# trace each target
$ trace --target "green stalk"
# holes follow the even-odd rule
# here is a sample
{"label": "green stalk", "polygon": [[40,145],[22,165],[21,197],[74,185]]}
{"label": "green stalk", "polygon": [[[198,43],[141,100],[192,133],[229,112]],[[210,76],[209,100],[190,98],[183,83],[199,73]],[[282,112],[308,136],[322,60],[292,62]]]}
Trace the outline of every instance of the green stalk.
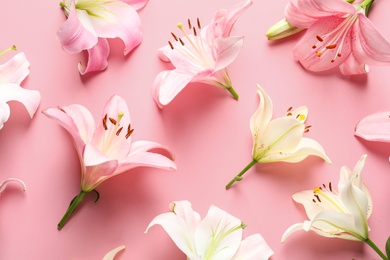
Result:
{"label": "green stalk", "polygon": [[389,260],[386,256],[376,245],[370,238],[367,238],[367,239],[363,241],[370,246],[383,260]]}
{"label": "green stalk", "polygon": [[71,215],[80,203],[84,198],[87,193],[81,190],[79,194],[72,200],[70,205],[67,210],[65,214],[57,226],[58,230],[61,230]]}
{"label": "green stalk", "polygon": [[226,186],[226,190],[230,188],[236,181],[241,181],[243,177],[242,177],[245,173],[246,172],[254,165],[258,162],[256,160],[252,160],[245,168],[230,181]]}
{"label": "green stalk", "polygon": [[235,100],[238,100],[239,96],[237,92],[235,91],[233,87],[227,87],[227,89],[232,95]]}

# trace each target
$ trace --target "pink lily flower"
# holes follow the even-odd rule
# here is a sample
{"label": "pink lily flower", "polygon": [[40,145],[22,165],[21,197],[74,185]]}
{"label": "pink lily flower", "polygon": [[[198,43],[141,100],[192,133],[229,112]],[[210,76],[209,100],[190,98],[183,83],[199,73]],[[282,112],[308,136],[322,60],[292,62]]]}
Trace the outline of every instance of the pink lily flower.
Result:
{"label": "pink lily flower", "polygon": [[378,31],[365,14],[366,9],[370,7],[374,0],[366,0],[360,3],[355,4],[351,4],[343,0],[290,0],[285,11],[286,20],[294,26],[298,28],[307,28],[307,32],[297,44],[293,50],[294,58],[300,62],[305,69],[316,72],[330,69],[338,66],[342,74],[347,75],[366,74],[369,70],[368,65],[390,65],[390,44]]}
{"label": "pink lily flower", "polygon": [[[39,105],[41,97],[39,92],[35,90],[31,90],[23,89],[20,85],[22,81],[26,78],[29,73],[29,68],[30,64],[27,59],[24,53],[22,52],[12,57],[10,60],[5,63],[0,65],[0,129],[4,128],[3,127],[5,122],[9,119],[10,113],[10,108],[7,102],[10,101],[18,101],[24,105],[31,118],[32,118],[36,111]],[[5,53],[12,50],[16,50],[16,46],[14,46],[6,50],[0,52],[0,56]]]}
{"label": "pink lily flower", "polygon": [[136,10],[140,9],[146,5],[149,0],[65,0],[59,4],[64,10],[67,19],[60,28],[57,33],[58,40],[65,51],[71,54],[78,53],[86,49],[89,55],[86,66],[80,62],[78,66],[79,72],[83,75],[89,72],[104,70],[107,66],[107,60],[110,50],[107,38],[121,38],[125,46],[124,55],[126,55],[142,42],[142,37],[141,20]]}
{"label": "pink lily flower", "polygon": [[224,260],[228,259],[233,260],[243,259],[250,260],[265,260],[274,254],[272,250],[264,239],[260,234],[254,234],[242,240],[243,229],[247,226],[242,221],[226,212],[213,205],[211,205],[205,218],[201,220],[200,215],[192,209],[190,201],[175,201],[170,204],[170,208],[171,212],[160,214],[153,219],[147,228],[146,233],[153,225],[160,225],[166,231],[173,241],[182,252],[186,254],[188,260],[198,260],[203,259]]}
{"label": "pink lily flower", "polygon": [[173,41],[168,41],[169,44],[159,49],[159,56],[161,60],[172,63],[175,69],[163,71],[157,75],[153,84],[153,95],[154,99],[160,108],[170,103],[187,84],[191,82],[200,82],[216,86],[227,89],[231,93],[236,100],[238,96],[233,87],[226,67],[231,64],[238,55],[243,45],[244,36],[230,36],[231,29],[239,17],[253,2],[252,0],[246,0],[228,9],[222,9],[216,12],[210,24],[202,29],[198,18],[194,26],[189,19],[188,22],[189,32],[187,32],[182,23],[178,23],[178,27],[183,34],[183,38],[172,33]]}
{"label": "pink lily flower", "polygon": [[13,178],[9,178],[5,180],[1,183],[0,184],[0,194],[2,193],[10,182],[16,182],[20,184],[22,187],[24,192],[26,190],[26,186],[24,182],[19,179]]}
{"label": "pink lily flower", "polygon": [[95,191],[95,188],[104,181],[117,175],[139,166],[145,166],[159,168],[169,170],[176,170],[176,165],[171,159],[161,154],[152,151],[150,150],[161,149],[169,153],[168,148],[157,143],[149,141],[132,141],[132,134],[134,129],[132,129],[127,104],[121,97],[115,95],[109,99],[104,108],[102,119],[96,127],[91,113],[83,106],[76,104],[55,108],[49,108],[43,111],[44,114],[55,121],[68,131],[73,138],[76,150],[80,159],[81,167],[81,191],[73,201],[65,215],[58,225],[58,229],[61,229],[74,210],[88,192]]}

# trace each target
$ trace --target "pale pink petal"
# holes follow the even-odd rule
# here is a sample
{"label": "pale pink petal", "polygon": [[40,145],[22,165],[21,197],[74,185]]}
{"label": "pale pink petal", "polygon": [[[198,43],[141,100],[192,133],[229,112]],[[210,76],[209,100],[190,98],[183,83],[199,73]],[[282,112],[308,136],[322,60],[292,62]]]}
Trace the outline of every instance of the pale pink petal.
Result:
{"label": "pale pink petal", "polygon": [[233,26],[237,20],[248,7],[252,5],[253,1],[251,0],[244,0],[228,9],[222,9],[217,11],[213,19],[208,28],[212,32],[213,38],[222,37],[226,37],[230,35],[231,30]]}
{"label": "pale pink petal", "polygon": [[121,161],[115,174],[118,174],[129,170],[138,167],[151,167],[156,168],[173,171],[177,168],[175,163],[170,159],[162,155],[157,153],[147,152],[138,152],[134,154],[131,154],[123,160]]}
{"label": "pale pink petal", "polygon": [[384,111],[378,113],[372,114],[363,118],[355,127],[355,135],[367,140],[371,141],[390,142],[390,111]]}
{"label": "pale pink petal", "polygon": [[170,151],[168,147],[155,142],[149,141],[135,141],[135,142],[131,144],[131,148],[130,153],[144,152],[148,152],[152,150],[159,149],[160,151],[160,149],[166,152],[170,155],[171,158],[174,158],[173,154]]}
{"label": "pale pink petal", "polygon": [[194,236],[195,229],[200,221],[200,215],[192,209],[190,202],[186,201],[177,201],[173,202],[172,211],[174,212],[165,213],[161,214],[154,218],[148,226],[145,232],[148,232],[151,227],[155,225],[161,225],[162,227],[168,234],[176,245],[181,250],[191,259],[197,257],[196,252]]}
{"label": "pale pink petal", "polygon": [[215,67],[215,71],[217,71],[225,68],[233,62],[237,57],[241,50],[243,46],[244,38],[243,36],[233,36],[235,37],[220,38],[216,40],[216,54],[215,58],[216,62]]}
{"label": "pale pink petal", "polygon": [[367,64],[363,64],[355,57],[354,53],[351,53],[348,57],[339,67],[340,70],[343,75],[351,75],[366,74],[369,72],[369,68]]}
{"label": "pale pink petal", "polygon": [[26,190],[26,186],[24,182],[22,180],[14,178],[9,178],[5,180],[1,183],[0,184],[0,192],[1,194],[10,182],[16,182],[20,184],[22,187],[24,192]]}
{"label": "pale pink petal", "polygon": [[88,49],[87,48],[88,56],[87,63],[85,66],[81,61],[78,65],[78,68],[81,75],[83,75],[89,72],[100,71],[105,70],[108,64],[107,60],[110,52],[110,48],[107,40],[103,38],[98,38],[98,42],[92,48]]}
{"label": "pale pink petal", "polygon": [[366,63],[370,65],[389,65],[390,61],[390,43],[380,34],[376,28],[372,23],[363,13],[358,13],[358,22],[356,22],[353,28],[353,34],[356,38],[353,42],[353,50],[355,54],[357,59],[363,63]]}
{"label": "pale pink petal", "polygon": [[[294,58],[300,62],[303,67],[311,71],[321,71],[336,67],[337,67],[345,61],[351,52],[351,41],[344,41],[343,46],[341,51],[342,55],[338,58],[338,48],[330,49],[326,49],[326,46],[335,43],[330,41],[333,37],[329,37],[320,42],[318,41],[317,36],[324,35],[334,30],[346,19],[337,17],[327,17],[319,20],[312,24],[306,33],[293,49]],[[351,31],[346,32],[346,39],[351,39]],[[320,58],[316,53],[321,52]],[[313,49],[314,44],[318,48]]]}
{"label": "pale pink petal", "polygon": [[70,7],[70,12],[68,17],[66,21],[62,25],[57,32],[57,37],[64,50],[69,53],[78,53],[84,50],[89,49],[96,45],[98,41],[97,37],[93,31],[86,29],[79,19],[78,13],[76,11],[74,3],[72,3]]}
{"label": "pale pink petal", "polygon": [[142,42],[142,36],[141,21],[139,16],[135,9],[121,1],[114,1],[116,2],[102,4],[102,8],[106,10],[97,16],[89,15],[88,18],[96,33],[96,37],[107,38],[116,38],[118,37],[122,39],[125,45],[124,54],[127,54]]}
{"label": "pale pink petal", "polygon": [[23,104],[28,112],[31,118],[32,118],[36,111],[40,103],[41,97],[39,91],[35,90],[31,90],[25,89],[16,84],[2,84],[4,85],[0,85],[0,102],[17,101]]}
{"label": "pale pink petal", "polygon": [[155,79],[153,85],[153,95],[154,99],[160,108],[170,103],[176,96],[194,77],[194,75],[192,75],[181,73],[176,70],[170,71],[163,71],[158,74]]}
{"label": "pale pink petal", "polygon": [[266,260],[270,258],[274,253],[262,236],[260,234],[256,234],[248,237],[244,240],[242,241],[238,250],[232,259],[233,260]]}
{"label": "pale pink petal", "polygon": [[8,104],[4,102],[0,102],[0,129],[2,129],[4,125],[5,122],[8,121],[10,114],[10,108]]}
{"label": "pale pink petal", "polygon": [[354,6],[350,4],[345,1],[333,0],[321,1],[323,0],[290,0],[285,10],[285,16],[288,21],[295,26],[299,28],[307,28],[313,23],[319,19],[326,17],[330,17],[334,16],[343,17],[347,14],[354,14],[356,11]]}
{"label": "pale pink petal", "polygon": [[[125,138],[129,126],[131,122],[130,117],[129,111],[126,103],[124,99],[117,95],[113,95],[107,102],[103,110],[102,116],[97,126],[92,140],[92,144],[98,149],[106,152],[106,155],[120,160],[126,157],[129,153],[131,146],[132,136]],[[103,124],[103,119],[107,114],[107,131]],[[109,118],[113,119],[119,123],[119,125],[115,125],[111,122]],[[117,136],[120,127],[124,127],[123,128]],[[118,120],[119,114],[121,117],[120,121]]]}
{"label": "pale pink petal", "polygon": [[170,62],[170,58],[168,58],[172,55],[171,54],[173,51],[169,44],[168,44],[164,46],[159,49],[158,48],[158,52],[157,54],[160,59],[165,62]]}
{"label": "pale pink petal", "polygon": [[120,246],[112,250],[106,254],[103,258],[103,260],[114,260],[115,257],[117,253],[125,249],[125,246],[123,245],[121,246]]}
{"label": "pale pink petal", "polygon": [[9,83],[14,83],[18,85],[20,85],[22,81],[26,78],[29,73],[29,68],[30,64],[27,59],[24,53],[20,52],[12,57],[12,58],[5,63],[0,65],[0,84]]}
{"label": "pale pink petal", "polygon": [[94,130],[94,122],[92,116],[88,110],[84,107],[80,105],[75,104],[65,107],[65,109],[61,108],[49,108],[41,112],[51,119],[52,119],[65,129],[71,135],[74,140],[75,147],[80,157],[82,157],[82,155],[86,142],[88,142]]}
{"label": "pale pink petal", "polygon": [[[212,205],[209,210],[206,216],[199,224],[195,233],[195,238],[196,248],[199,255],[205,256],[209,249],[213,249],[213,251],[209,252],[209,259],[222,260],[231,259],[239,247],[242,237],[242,224],[241,220],[218,208]],[[216,241],[220,242],[217,244],[214,242]]]}
{"label": "pale pink petal", "polygon": [[88,192],[92,190],[102,182],[109,178],[113,176],[118,166],[118,160],[113,160],[105,155],[105,154],[98,150],[88,143],[85,147],[83,155],[83,166],[85,166],[82,177],[81,186],[83,191]]}
{"label": "pale pink petal", "polygon": [[147,4],[149,0],[121,0],[125,3],[129,5],[135,9],[136,10],[138,10],[142,8]]}

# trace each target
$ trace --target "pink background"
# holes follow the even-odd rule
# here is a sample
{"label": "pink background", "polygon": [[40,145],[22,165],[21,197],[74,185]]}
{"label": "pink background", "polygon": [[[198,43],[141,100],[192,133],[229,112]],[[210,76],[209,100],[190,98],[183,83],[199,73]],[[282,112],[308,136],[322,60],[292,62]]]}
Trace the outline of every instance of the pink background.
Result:
{"label": "pink background", "polygon": [[[302,206],[292,202],[291,195],[297,191],[306,190],[330,181],[336,186],[341,166],[353,167],[362,154],[368,154],[363,177],[372,194],[375,208],[369,222],[371,228],[370,237],[382,250],[390,231],[389,183],[390,179],[390,144],[368,142],[355,137],[353,133],[355,125],[362,117],[378,111],[390,109],[390,67],[373,67],[367,76],[346,77],[335,71],[317,74],[308,72],[292,59],[292,49],[301,35],[277,42],[268,42],[264,34],[271,25],[281,19],[287,0],[275,1],[256,1],[236,23],[232,34],[245,36],[244,49],[228,69],[235,88],[241,97],[237,103],[227,91],[203,84],[191,84],[170,104],[161,111],[152,100],[151,85],[157,73],[171,66],[159,61],[155,51],[171,39],[170,31],[178,32],[175,24],[199,17],[203,24],[208,24],[216,10],[233,5],[237,0],[194,1],[186,0],[153,0],[139,13],[143,23],[144,39],[140,46],[123,58],[123,43],[118,40],[112,40],[108,67],[106,71],[81,77],[77,69],[77,61],[84,58],[83,54],[69,55],[62,50],[56,38],[56,32],[65,19],[58,0],[32,1],[4,1],[0,10],[1,50],[14,44],[25,53],[31,64],[29,77],[21,84],[25,89],[38,89],[42,96],[41,106],[32,121],[23,106],[16,102],[11,102],[11,117],[0,132],[0,180],[12,177],[23,179],[28,187],[24,194],[16,184],[9,187],[0,197],[0,259],[101,259],[106,252],[120,245],[126,245],[126,249],[116,259],[185,259],[184,255],[174,244],[162,228],[157,226],[144,235],[145,228],[156,215],[168,211],[168,203],[174,200],[189,200],[203,218],[210,205],[215,204],[248,224],[243,237],[256,233],[261,233],[275,253],[271,259],[380,259],[375,253],[364,243],[325,238],[302,231],[291,236],[284,245],[279,242],[283,233],[290,225],[307,219]],[[118,94],[127,101],[135,130],[133,140],[151,140],[169,146],[176,156],[177,173],[148,168],[139,168],[109,180],[98,187],[101,197],[95,205],[91,194],[86,200],[60,232],[56,227],[70,201],[79,192],[80,166],[71,138],[61,127],[40,113],[43,108],[78,103],[89,108],[96,120],[100,120],[103,105],[112,94]],[[241,183],[226,191],[224,185],[251,160],[252,138],[249,127],[249,119],[258,106],[256,83],[261,84],[274,102],[274,118],[284,115],[288,107],[309,106],[308,124],[313,126],[307,136],[320,142],[334,163],[330,166],[317,157],[310,157],[298,164],[277,163],[257,165],[248,172]],[[390,1],[376,1],[369,17],[386,38],[390,39],[388,11],[390,7]],[[11,55],[6,54],[0,62],[5,62]]]}

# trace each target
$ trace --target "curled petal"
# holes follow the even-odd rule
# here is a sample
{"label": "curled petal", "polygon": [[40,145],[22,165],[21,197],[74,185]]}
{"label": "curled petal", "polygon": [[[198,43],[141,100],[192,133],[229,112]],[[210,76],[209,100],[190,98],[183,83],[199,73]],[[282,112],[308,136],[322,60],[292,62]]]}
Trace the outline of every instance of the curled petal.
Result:
{"label": "curled petal", "polygon": [[78,53],[84,50],[89,49],[96,45],[98,41],[96,34],[89,27],[89,30],[83,25],[79,19],[78,15],[85,13],[85,16],[88,16],[85,11],[76,12],[74,1],[73,0],[70,6],[70,10],[69,15],[66,21],[65,21],[57,32],[57,37],[63,49],[67,52],[72,54],[74,53]]}
{"label": "curled petal", "polygon": [[132,143],[130,153],[144,152],[148,152],[151,150],[157,149],[161,149],[169,153],[171,159],[172,158],[173,160],[174,156],[170,151],[168,147],[155,142],[149,141],[134,141],[136,142]]}
{"label": "curled petal", "polygon": [[363,64],[356,58],[354,53],[351,53],[348,57],[339,67],[340,70],[343,75],[353,75],[366,74],[369,72],[369,68],[367,64]]}
{"label": "curled petal", "polygon": [[242,241],[238,250],[232,259],[233,260],[238,260],[242,259],[249,260],[266,260],[270,258],[274,253],[262,236],[260,234],[256,234],[246,238],[246,239]]}
{"label": "curled petal", "polygon": [[200,215],[192,209],[191,204],[187,201],[177,201],[172,204],[172,212],[166,213],[161,214],[154,218],[148,226],[145,232],[148,232],[151,227],[157,224],[161,226],[168,234],[176,245],[181,250],[186,254],[188,258],[192,259],[196,256],[196,252],[194,234],[196,226],[200,223]]}
{"label": "curled petal", "polygon": [[95,32],[97,37],[102,38],[121,38],[125,45],[124,55],[126,55],[137,46],[142,42],[142,36],[141,21],[139,16],[135,9],[121,1],[116,1],[110,4],[110,2],[102,5],[104,12],[93,15],[88,15],[88,21],[92,26]]}
{"label": "curled petal", "polygon": [[0,102],[0,129],[2,129],[4,125],[5,122],[8,121],[10,114],[10,109],[9,104]]}
{"label": "curled petal", "polygon": [[360,137],[366,140],[373,141],[386,142],[390,142],[390,111],[382,111],[384,112],[379,112],[365,117],[356,125],[355,130],[355,135]]}
{"label": "curled petal", "polygon": [[212,205],[209,210],[206,216],[199,224],[195,233],[196,248],[199,255],[204,256],[205,259],[213,259],[220,260],[231,259],[237,250],[240,244],[242,236],[242,224],[241,220],[218,208]]}
{"label": "curled petal", "polygon": [[187,74],[181,73],[176,70],[170,71],[163,71],[158,74],[155,79],[153,85],[153,95],[154,99],[160,108],[161,108],[170,103],[176,96],[194,77],[194,75]]}
{"label": "curled petal", "polygon": [[91,48],[87,49],[88,57],[87,64],[83,65],[81,61],[78,65],[78,68],[81,75],[83,75],[89,72],[100,71],[106,69],[108,63],[107,62],[110,50],[109,45],[107,40],[103,38],[98,38],[98,40],[96,44]]}
{"label": "curled petal", "polygon": [[115,257],[117,253],[125,249],[125,246],[123,245],[121,246],[120,246],[112,250],[106,254],[103,258],[103,260],[114,260]]}
{"label": "curled petal", "polygon": [[260,99],[259,105],[256,111],[252,116],[250,120],[250,126],[252,134],[254,137],[254,143],[256,143],[257,139],[263,135],[266,127],[270,121],[272,117],[273,111],[273,106],[272,101],[265,91],[264,90],[260,85],[257,85],[258,90],[257,91],[258,94]]}
{"label": "curled petal", "polygon": [[22,81],[26,78],[29,73],[29,68],[30,64],[27,59],[24,53],[20,52],[12,57],[12,58],[5,63],[0,65],[0,84],[9,83],[13,83],[19,85],[20,85]]}
{"label": "curled petal", "polygon": [[120,163],[116,172],[118,174],[131,169],[138,167],[150,167],[168,170],[173,171],[177,169],[176,165],[173,161],[166,157],[162,155],[157,153],[147,152],[136,152],[138,153],[131,154],[122,161]]}
{"label": "curled petal", "polygon": [[24,192],[26,190],[26,186],[24,182],[19,179],[13,178],[9,178],[5,180],[0,184],[0,193],[2,193],[10,182],[16,182],[20,184],[21,184],[21,185],[23,189]]}
{"label": "curled petal", "polygon": [[304,230],[304,223],[299,223],[295,224],[291,226],[286,230],[282,236],[281,242],[284,243],[291,234],[295,232],[300,230]]}

